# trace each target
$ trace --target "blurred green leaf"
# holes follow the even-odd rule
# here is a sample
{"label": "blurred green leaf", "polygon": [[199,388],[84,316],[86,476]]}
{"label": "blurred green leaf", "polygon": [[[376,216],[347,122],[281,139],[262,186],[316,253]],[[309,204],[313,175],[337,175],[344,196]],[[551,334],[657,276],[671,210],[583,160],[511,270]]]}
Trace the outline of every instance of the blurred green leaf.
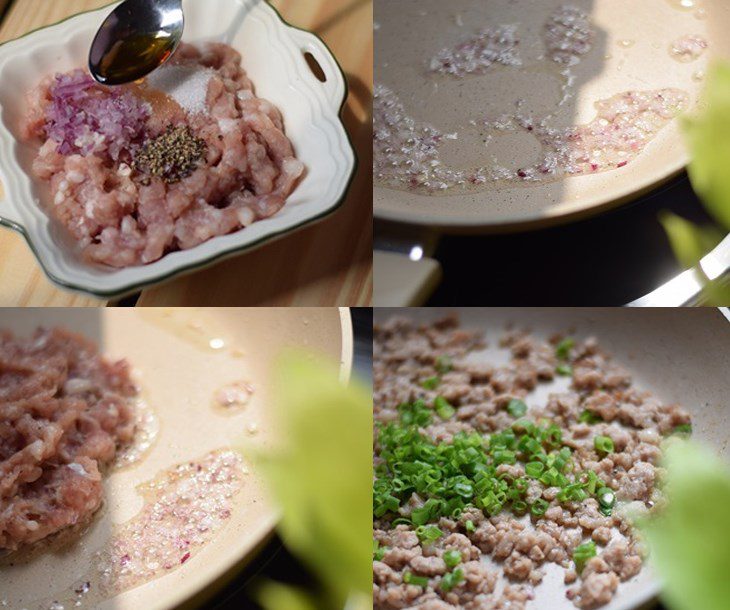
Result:
{"label": "blurred green leaf", "polygon": [[709,72],[705,94],[706,106],[699,116],[685,120],[685,129],[692,158],[688,171],[695,190],[703,200],[707,210],[726,231],[730,231],[730,172],[727,167],[730,156],[730,64],[717,62]]}
{"label": "blurred green leaf", "polygon": [[726,307],[730,302],[730,286],[722,284],[718,281],[714,281],[708,283],[705,287],[703,305],[707,306],[722,307]]}
{"label": "blurred green leaf", "polygon": [[[347,387],[338,382],[337,367],[315,362],[302,355],[290,355],[282,359],[276,378],[276,390],[273,404],[274,418],[284,440],[278,448],[256,458],[283,513],[279,531],[287,547],[308,565],[320,578],[328,599],[318,604],[318,608],[332,607],[341,610],[353,592],[371,595],[372,499],[372,401],[370,392],[355,382]],[[279,589],[272,589],[276,595],[283,595]],[[285,606],[266,606],[278,610]]]}
{"label": "blurred green leaf", "polygon": [[723,236],[720,230],[714,227],[700,227],[670,212],[662,212],[659,218],[667,234],[676,257],[685,269],[691,268],[698,264],[702,258],[717,246],[722,241]]}
{"label": "blurred green leaf", "polygon": [[676,441],[668,443],[665,464],[667,468],[666,489],[669,501],[667,507],[658,518],[650,520],[642,525],[651,547],[652,557],[664,583],[664,599],[673,610],[726,610],[730,599],[730,580],[727,576],[727,570],[730,565],[730,537],[728,517],[730,502],[730,471],[711,451],[690,441]]}
{"label": "blurred green leaf", "polygon": [[308,594],[293,587],[270,581],[263,584],[259,590],[259,601],[263,607],[269,610],[318,610],[317,604]]}

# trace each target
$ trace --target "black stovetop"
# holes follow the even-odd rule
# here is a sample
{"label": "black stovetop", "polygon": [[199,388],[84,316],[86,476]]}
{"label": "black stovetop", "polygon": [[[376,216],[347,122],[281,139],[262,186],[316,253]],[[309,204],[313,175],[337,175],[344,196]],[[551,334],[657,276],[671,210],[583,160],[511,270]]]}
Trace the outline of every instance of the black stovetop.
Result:
{"label": "black stovetop", "polygon": [[660,211],[669,210],[698,223],[708,223],[709,219],[692,189],[687,176],[683,174],[658,190],[616,210],[591,219],[553,228],[509,235],[483,236],[444,236],[434,256],[443,266],[444,278],[428,304],[435,306],[620,306],[643,296],[681,272],[657,217]]}

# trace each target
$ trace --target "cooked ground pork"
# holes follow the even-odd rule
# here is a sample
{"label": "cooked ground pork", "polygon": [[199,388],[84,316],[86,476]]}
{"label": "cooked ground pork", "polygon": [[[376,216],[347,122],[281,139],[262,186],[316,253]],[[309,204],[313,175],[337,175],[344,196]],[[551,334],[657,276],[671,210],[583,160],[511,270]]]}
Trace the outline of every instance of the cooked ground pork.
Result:
{"label": "cooked ground pork", "polygon": [[[375,610],[410,608],[422,610],[524,608],[543,576],[542,565],[555,562],[565,570],[566,594],[578,608],[595,608],[610,602],[620,583],[640,572],[644,553],[634,537],[628,516],[640,507],[647,512],[661,499],[656,485],[661,476],[659,442],[678,425],[691,423],[688,413],[676,405],[665,405],[654,396],[633,386],[630,374],[611,360],[592,337],[573,345],[567,358],[558,355],[556,347],[564,337],[557,335],[546,342],[515,330],[506,333],[499,344],[510,352],[510,363],[499,367],[469,356],[487,345],[482,333],[462,330],[453,316],[423,326],[399,316],[375,327],[374,354],[374,462],[376,469],[385,465],[378,441],[381,426],[400,421],[399,405],[421,400],[432,409],[437,397],[445,398],[455,411],[446,418],[434,416],[430,424],[419,428],[419,433],[436,443],[451,443],[460,431],[488,436],[511,427],[515,419],[506,409],[513,399],[529,400],[528,395],[540,384],[553,380],[560,365],[569,364],[572,377],[568,391],[551,395],[543,405],[532,404],[526,416],[534,422],[544,418],[562,427],[563,445],[571,448],[575,472],[593,470],[603,485],[613,489],[619,502],[610,516],[602,513],[596,498],[559,503],[558,489],[531,479],[524,496],[530,504],[541,498],[549,505],[542,517],[516,517],[505,509],[491,516],[471,505],[454,518],[441,517],[435,524],[443,534],[435,540],[420,539],[408,518],[429,499],[413,493],[397,510],[374,519],[374,538],[380,550],[373,564],[373,595]],[[597,544],[597,556],[588,560],[581,573],[575,569],[572,557],[575,547],[591,540]],[[452,586],[441,586],[452,570],[443,559],[451,550],[460,552],[463,579]],[[499,465],[496,473],[514,478],[526,476],[523,463]],[[605,454],[594,449],[595,436],[610,437],[615,451]],[[438,376],[436,388],[423,381]],[[497,571],[488,565],[487,558],[497,562]],[[503,590],[496,586],[500,579],[507,581]],[[593,417],[588,423],[584,415],[586,409]],[[423,586],[411,582],[425,578]]]}
{"label": "cooked ground pork", "polygon": [[95,345],[82,337],[60,329],[39,329],[28,339],[15,338],[10,332],[0,332],[0,550],[14,550],[22,545],[34,543],[67,527],[84,522],[99,507],[102,499],[101,471],[115,456],[118,447],[132,440],[135,430],[133,397],[137,394],[126,361],[110,362],[100,356]]}

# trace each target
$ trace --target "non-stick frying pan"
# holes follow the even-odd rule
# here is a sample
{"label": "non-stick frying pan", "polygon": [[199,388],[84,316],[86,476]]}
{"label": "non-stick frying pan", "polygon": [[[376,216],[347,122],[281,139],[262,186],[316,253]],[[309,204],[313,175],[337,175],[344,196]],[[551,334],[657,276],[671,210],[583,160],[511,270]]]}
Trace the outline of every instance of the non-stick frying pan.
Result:
{"label": "non-stick frying pan", "polygon": [[[574,69],[576,95],[557,112],[561,124],[584,124],[595,118],[595,102],[627,91],[678,88],[691,95],[691,111],[698,107],[707,69],[713,57],[730,57],[730,4],[721,0],[494,0],[485,3],[472,0],[375,0],[375,82],[385,84],[398,95],[409,115],[446,133],[459,132],[459,139],[445,143],[442,158],[459,167],[470,168],[488,165],[493,157],[511,166],[535,160],[535,145],[529,134],[496,136],[485,147],[483,134],[469,122],[513,112],[515,101],[524,98],[527,107],[538,112],[553,107],[558,95],[554,66],[536,58],[545,50],[541,41],[543,24],[554,9],[564,4],[577,6],[589,14],[596,31],[593,48]],[[479,233],[512,231],[542,227],[596,214],[638,197],[680,172],[688,160],[678,119],[661,130],[640,155],[623,168],[533,185],[519,184],[493,185],[470,191],[451,190],[436,196],[374,185],[374,214],[377,219],[401,223],[399,227],[383,226],[376,229],[376,248],[411,254],[416,247],[416,261],[431,254],[436,233]],[[484,27],[517,23],[520,36],[520,52],[527,58],[522,69],[495,65],[482,75],[469,75],[461,79],[428,76],[427,63],[441,48],[451,47]],[[404,274],[393,270],[398,266],[379,252],[376,256],[376,304],[418,304],[400,300],[403,292],[410,296],[425,292],[423,283],[414,285],[414,277],[425,276],[434,284],[434,264],[432,260]],[[682,63],[670,55],[671,42],[688,35],[700,35],[709,42],[709,50],[695,61]],[[404,241],[403,224],[421,227],[418,238],[405,248],[390,246]]]}
{"label": "non-stick frying pan", "polygon": [[[580,308],[548,309],[529,309],[467,308],[458,311],[463,327],[483,329],[486,333],[489,346],[484,356],[491,362],[506,362],[506,352],[497,348],[498,338],[508,323],[531,329],[538,336],[546,337],[557,331],[568,331],[577,338],[596,336],[603,347],[614,355],[615,359],[631,371],[636,385],[653,392],[665,402],[680,404],[691,413],[693,422],[693,437],[710,445],[723,459],[730,460],[730,413],[727,408],[727,400],[730,390],[727,373],[730,368],[730,311],[714,309],[586,309]],[[656,595],[661,587],[650,569],[645,568],[638,576],[621,585],[614,600],[601,610],[627,610],[636,608]],[[547,572],[544,583],[537,588],[535,600],[528,605],[528,609],[574,610],[574,606],[565,597],[565,587],[561,581],[562,569]],[[402,315],[426,322],[453,310],[430,309],[377,309],[375,316],[376,323],[393,315]],[[526,400],[528,406],[542,402],[552,387],[530,394]]]}
{"label": "non-stick frying pan", "polygon": [[[352,333],[348,309],[328,308],[219,308],[208,308],[75,311],[71,309],[7,309],[0,311],[0,327],[24,334],[41,325],[48,327],[58,325],[83,333],[100,344],[102,351],[112,359],[127,358],[138,373],[144,398],[157,414],[160,426],[159,435],[147,457],[134,466],[112,473],[105,481],[105,503],[90,529],[78,541],[63,548],[52,548],[13,565],[0,562],[0,605],[12,610],[49,608],[51,601],[89,574],[94,551],[102,549],[116,525],[133,518],[143,504],[136,486],[154,478],[159,472],[221,448],[249,446],[261,450],[281,440],[271,425],[272,368],[281,351],[288,348],[307,350],[341,364],[340,376],[348,378],[352,360]],[[203,549],[168,574],[105,601],[81,606],[95,610],[163,610],[195,606],[202,596],[211,594],[221,579],[233,574],[271,535],[278,513],[266,497],[264,483],[250,460],[245,460],[248,471],[228,522]],[[249,382],[255,388],[251,400],[243,410],[229,415],[213,408],[215,390],[237,381]]]}
{"label": "non-stick frying pan", "polygon": [[[528,108],[547,109],[557,97],[554,74],[546,73],[534,59],[542,53],[541,31],[552,10],[564,4],[579,6],[589,15],[596,31],[593,48],[575,69],[577,97],[566,103],[557,115],[567,124],[589,122],[595,115],[594,103],[625,91],[679,88],[689,93],[695,108],[703,85],[703,75],[711,56],[730,57],[730,4],[721,0],[493,0],[484,3],[472,0],[375,0],[375,82],[387,85],[397,93],[410,115],[447,133],[458,131],[463,137],[448,144],[447,158],[466,167],[488,164],[492,155],[529,161],[534,153],[530,138],[498,138],[486,148],[479,138],[466,137],[475,130],[468,121],[513,111],[516,99],[525,99]],[[376,186],[374,196],[375,215],[379,218],[454,230],[501,230],[544,225],[571,217],[589,215],[616,205],[647,190],[677,173],[688,161],[677,120],[662,130],[638,157],[622,169],[532,186],[488,187],[475,192],[434,197]],[[427,76],[427,60],[444,47],[451,47],[483,27],[518,23],[521,53],[526,57],[523,69],[494,65],[483,75],[435,79]],[[669,50],[673,41],[686,35],[700,35],[709,42],[709,51],[693,62],[682,63],[672,57]]]}

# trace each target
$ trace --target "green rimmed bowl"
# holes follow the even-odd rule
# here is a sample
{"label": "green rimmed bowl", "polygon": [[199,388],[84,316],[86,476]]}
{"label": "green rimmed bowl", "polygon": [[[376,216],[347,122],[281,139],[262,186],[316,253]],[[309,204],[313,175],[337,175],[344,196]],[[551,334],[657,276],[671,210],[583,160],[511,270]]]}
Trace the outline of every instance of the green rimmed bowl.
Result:
{"label": "green rimmed bowl", "polygon": [[[88,49],[98,27],[112,7],[83,13],[0,46],[0,165],[0,178],[5,188],[5,198],[0,200],[0,224],[22,233],[47,276],[59,286],[104,298],[121,296],[252,249],[326,217],[342,204],[356,168],[355,152],[339,115],[348,93],[344,74],[327,46],[315,35],[288,25],[270,5],[260,0],[184,0],[187,42],[224,41],[235,48],[243,55],[243,65],[254,83],[258,95],[271,101],[281,110],[288,135],[300,160],[307,166],[306,174],[279,214],[234,233],[212,239],[192,249],[171,253],[150,265],[117,269],[85,262],[73,238],[43,210],[48,197],[48,188],[32,176],[31,167],[36,147],[20,140],[19,124],[25,108],[25,92],[35,87],[44,75],[86,65]],[[320,66],[326,80],[322,82],[311,70],[304,55],[309,53]]]}

